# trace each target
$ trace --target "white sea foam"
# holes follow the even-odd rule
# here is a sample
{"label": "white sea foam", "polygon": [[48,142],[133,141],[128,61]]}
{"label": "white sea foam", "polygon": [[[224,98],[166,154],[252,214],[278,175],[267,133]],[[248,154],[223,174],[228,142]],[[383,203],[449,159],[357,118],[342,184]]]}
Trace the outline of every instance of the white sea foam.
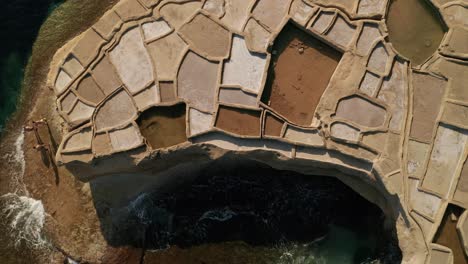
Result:
{"label": "white sea foam", "polygon": [[29,196],[28,192],[23,182],[23,177],[25,172],[26,166],[25,157],[23,149],[24,141],[25,137],[23,128],[21,129],[18,134],[14,142],[10,143],[15,147],[12,151],[8,153],[2,158],[9,164],[11,169],[9,171],[10,185],[9,190],[13,193]]}
{"label": "white sea foam", "polygon": [[23,177],[25,170],[26,165],[25,160],[23,148],[24,140],[25,136],[24,135],[24,130],[22,129],[17,138],[14,145],[15,145],[15,152],[13,158],[14,156],[15,161],[19,164],[20,168],[19,175],[21,177]]}
{"label": "white sea foam", "polygon": [[153,208],[153,204],[148,193],[141,193],[136,199],[132,200],[126,208],[130,213],[136,215],[142,224],[148,224],[152,222],[151,209]]}
{"label": "white sea foam", "polygon": [[36,248],[43,248],[48,246],[48,243],[45,239],[42,232],[44,225],[46,214],[42,202],[29,197],[16,195],[18,194],[9,193],[0,197],[2,220],[8,229],[8,234],[12,239],[15,246],[18,246],[24,243],[28,246]]}
{"label": "white sea foam", "polygon": [[229,220],[233,217],[237,215],[236,213],[228,208],[222,208],[224,209],[216,210],[211,210],[206,212],[201,216],[199,220],[209,219],[217,221],[225,221]]}
{"label": "white sea foam", "polygon": [[44,238],[42,232],[44,225],[46,214],[42,202],[29,197],[29,194],[23,180],[26,167],[25,157],[23,149],[25,134],[22,128],[13,144],[13,150],[4,157],[12,169],[9,170],[10,184],[10,193],[0,196],[0,220],[7,230],[6,235],[10,237],[10,240],[14,247],[23,244],[35,248],[43,248],[48,247],[48,243]]}

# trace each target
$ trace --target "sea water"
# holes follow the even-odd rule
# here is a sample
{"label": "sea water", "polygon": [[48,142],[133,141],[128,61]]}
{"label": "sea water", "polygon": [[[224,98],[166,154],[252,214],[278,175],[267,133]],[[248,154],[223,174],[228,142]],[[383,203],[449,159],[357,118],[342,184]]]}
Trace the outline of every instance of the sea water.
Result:
{"label": "sea water", "polygon": [[0,133],[1,133],[9,117],[13,114],[16,109],[22,86],[24,77],[24,71],[29,59],[34,41],[42,24],[53,9],[58,6],[61,0],[10,0],[8,1],[3,1],[0,10]]}

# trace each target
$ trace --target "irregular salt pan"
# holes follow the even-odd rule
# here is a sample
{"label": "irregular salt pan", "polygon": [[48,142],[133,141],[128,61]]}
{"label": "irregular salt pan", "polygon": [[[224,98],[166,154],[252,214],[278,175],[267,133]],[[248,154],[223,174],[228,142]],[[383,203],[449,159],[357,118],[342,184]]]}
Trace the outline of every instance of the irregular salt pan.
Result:
{"label": "irregular salt pan", "polygon": [[245,89],[257,94],[258,94],[261,88],[264,73],[266,64],[266,55],[251,53],[248,49],[244,38],[237,35],[233,37],[232,43],[231,58],[224,64],[223,85],[239,85]]}

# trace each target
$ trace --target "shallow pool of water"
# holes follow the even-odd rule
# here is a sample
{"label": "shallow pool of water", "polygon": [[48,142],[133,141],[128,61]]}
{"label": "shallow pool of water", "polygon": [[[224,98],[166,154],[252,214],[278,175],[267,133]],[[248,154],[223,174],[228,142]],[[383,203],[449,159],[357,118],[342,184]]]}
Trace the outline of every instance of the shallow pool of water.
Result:
{"label": "shallow pool of water", "polygon": [[414,65],[419,65],[426,61],[438,48],[445,33],[445,29],[439,16],[435,8],[429,4],[427,0],[392,0],[389,8],[387,20],[387,25],[389,33],[389,40],[397,51],[407,58],[411,60]]}

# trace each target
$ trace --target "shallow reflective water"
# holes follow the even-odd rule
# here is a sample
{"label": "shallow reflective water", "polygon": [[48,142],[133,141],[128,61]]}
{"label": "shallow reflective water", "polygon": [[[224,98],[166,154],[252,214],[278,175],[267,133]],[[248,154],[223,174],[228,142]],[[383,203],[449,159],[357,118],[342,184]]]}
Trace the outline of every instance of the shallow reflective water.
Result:
{"label": "shallow reflective water", "polygon": [[389,40],[397,51],[407,58],[411,60],[413,64],[418,65],[422,63],[426,60],[436,51],[440,44],[444,34],[444,28],[436,10],[429,4],[427,0],[392,0],[389,8],[387,20],[387,25],[389,33]]}

